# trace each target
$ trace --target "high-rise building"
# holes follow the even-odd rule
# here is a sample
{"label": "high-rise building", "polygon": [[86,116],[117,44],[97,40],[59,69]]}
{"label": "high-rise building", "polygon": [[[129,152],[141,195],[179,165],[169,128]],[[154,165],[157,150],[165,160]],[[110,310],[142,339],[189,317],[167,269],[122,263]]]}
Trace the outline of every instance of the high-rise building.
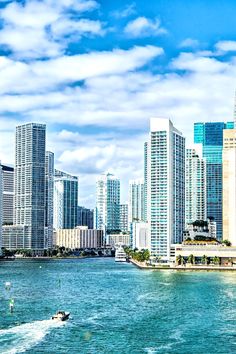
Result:
{"label": "high-rise building", "polygon": [[3,165],[1,165],[2,167],[3,190],[3,221],[2,219],[3,225],[11,225],[13,224],[13,220],[14,200],[14,168],[9,166]]}
{"label": "high-rise building", "polygon": [[128,216],[128,204],[121,204],[120,207],[120,226],[119,228],[121,232],[123,232],[127,233],[129,231]]}
{"label": "high-rise building", "polygon": [[109,173],[103,174],[97,179],[96,186],[96,200],[95,219],[96,229],[103,230],[106,235],[106,232],[111,233],[120,229],[120,180],[113,175]]}
{"label": "high-rise building", "polygon": [[144,221],[147,221],[147,158],[148,144],[146,141],[144,144]]}
{"label": "high-rise building", "polygon": [[45,249],[49,249],[53,247],[53,214],[54,192],[54,155],[52,152],[46,151],[45,175]]}
{"label": "high-rise building", "polygon": [[217,237],[219,240],[222,239],[222,172],[222,161],[223,139],[223,129],[234,129],[234,123],[232,122],[225,123],[221,122],[210,122],[208,123],[194,123],[194,143],[198,144],[202,144],[202,148],[203,156],[206,160],[207,167],[206,171],[207,179],[207,217],[215,220],[217,227]]}
{"label": "high-rise building", "polygon": [[0,164],[0,257],[2,254],[2,222],[3,206],[2,201],[3,197],[2,186],[3,186],[2,175],[2,167]]}
{"label": "high-rise building", "polygon": [[185,180],[185,223],[186,225],[193,222],[197,220],[207,220],[206,190],[206,162],[202,155],[201,148],[196,147],[196,148],[186,150],[186,169]]}
{"label": "high-rise building", "polygon": [[55,229],[74,229],[77,225],[77,217],[78,195],[78,176],[73,176],[64,172],[55,169],[54,184],[54,217],[53,221]]}
{"label": "high-rise building", "polygon": [[93,229],[94,225],[93,218],[94,220],[94,211],[81,206],[78,206],[77,210],[78,210],[77,222],[77,226],[87,226],[89,230],[90,229]]}
{"label": "high-rise building", "polygon": [[147,150],[147,215],[150,231],[150,246],[151,254],[169,260],[170,256],[170,246],[174,243],[181,243],[185,222],[185,139],[179,131],[175,128],[170,120],[161,118],[151,118],[150,123],[150,132]]}
{"label": "high-rise building", "polygon": [[144,221],[145,219],[145,210],[144,189],[144,180],[142,179],[137,179],[133,180],[129,180],[129,220],[130,223],[134,221]]}
{"label": "high-rise building", "polygon": [[229,240],[233,246],[236,246],[236,128],[231,130],[224,130],[224,136],[223,159],[223,240]]}
{"label": "high-rise building", "polygon": [[46,125],[42,124],[31,123],[22,125],[16,127],[16,148],[15,171],[15,202],[14,223],[17,225],[24,225],[28,226],[28,231],[25,237],[24,243],[25,247],[33,250],[37,254],[41,254],[44,249],[45,206],[45,153],[46,131]]}

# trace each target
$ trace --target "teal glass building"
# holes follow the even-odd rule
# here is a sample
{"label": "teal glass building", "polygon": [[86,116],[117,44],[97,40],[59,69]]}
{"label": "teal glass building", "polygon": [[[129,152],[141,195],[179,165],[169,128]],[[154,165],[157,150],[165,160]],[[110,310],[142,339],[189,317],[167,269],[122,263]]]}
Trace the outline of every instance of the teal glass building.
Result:
{"label": "teal glass building", "polygon": [[217,226],[217,238],[222,240],[222,162],[223,140],[223,129],[234,129],[234,122],[228,122],[227,123],[221,122],[209,122],[207,123],[194,123],[194,143],[202,145],[202,149],[203,157],[205,157],[207,166],[206,165],[207,197],[207,217],[213,217],[216,222]]}

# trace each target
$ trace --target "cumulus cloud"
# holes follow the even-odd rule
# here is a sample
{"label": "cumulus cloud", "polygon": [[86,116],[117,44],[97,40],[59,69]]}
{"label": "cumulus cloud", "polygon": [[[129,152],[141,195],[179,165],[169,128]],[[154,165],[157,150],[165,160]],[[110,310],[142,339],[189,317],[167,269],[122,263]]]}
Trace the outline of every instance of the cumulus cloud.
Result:
{"label": "cumulus cloud", "polygon": [[124,29],[124,33],[130,37],[144,37],[161,35],[167,33],[166,29],[162,27],[159,19],[154,19],[154,20],[146,18],[147,17],[139,17],[129,22]]}
{"label": "cumulus cloud", "polygon": [[0,20],[2,24],[2,28],[0,31],[0,44],[12,52],[15,57],[26,59],[45,57],[54,57],[64,53],[71,35],[78,40],[85,35],[103,35],[105,30],[99,20],[91,20],[84,18],[75,18],[75,13],[79,15],[90,10],[93,10],[99,6],[96,1],[83,1],[63,0],[59,1],[49,0],[38,1],[34,0],[29,0],[24,3],[14,2],[8,4],[0,10]]}
{"label": "cumulus cloud", "polygon": [[236,41],[219,41],[215,46],[218,51],[223,52],[227,52],[236,51]]}

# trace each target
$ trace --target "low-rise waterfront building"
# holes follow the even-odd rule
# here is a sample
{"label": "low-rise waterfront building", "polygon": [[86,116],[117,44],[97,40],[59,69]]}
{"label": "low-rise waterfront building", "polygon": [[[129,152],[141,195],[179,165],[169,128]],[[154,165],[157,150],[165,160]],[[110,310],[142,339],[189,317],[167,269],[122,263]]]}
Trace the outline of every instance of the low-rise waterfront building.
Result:
{"label": "low-rise waterfront building", "polygon": [[81,227],[77,227],[73,229],[59,229],[55,230],[54,239],[54,246],[64,247],[72,250],[79,249],[93,249],[100,248],[104,246],[104,235],[103,230],[89,229],[85,226]]}
{"label": "low-rise waterfront building", "polygon": [[2,227],[2,247],[3,247],[9,250],[25,249],[29,249],[29,241],[30,227],[25,225],[7,225]]}
{"label": "low-rise waterfront building", "polygon": [[120,244],[124,246],[130,246],[130,236],[129,234],[125,234],[119,233],[121,234],[111,234],[107,236],[107,239],[108,245],[112,247],[113,249],[116,245]]}
{"label": "low-rise waterfront building", "polygon": [[236,264],[236,247],[228,247],[217,242],[209,242],[211,243],[199,241],[192,244],[191,243],[187,244],[178,244],[172,245],[172,261],[175,262],[177,257],[182,257],[185,259],[186,263],[191,255],[194,259],[194,263],[200,264],[203,263],[203,256],[207,260],[208,264],[214,262],[214,259],[218,259],[220,265],[229,265]]}

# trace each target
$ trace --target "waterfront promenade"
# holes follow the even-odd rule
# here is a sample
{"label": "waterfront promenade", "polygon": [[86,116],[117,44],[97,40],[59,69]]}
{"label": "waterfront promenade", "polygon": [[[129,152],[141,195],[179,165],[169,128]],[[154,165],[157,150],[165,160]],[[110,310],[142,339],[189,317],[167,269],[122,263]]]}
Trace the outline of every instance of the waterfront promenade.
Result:
{"label": "waterfront promenade", "polygon": [[193,265],[189,264],[183,265],[168,265],[156,264],[150,265],[145,262],[139,262],[133,259],[130,259],[130,262],[140,269],[147,270],[156,270],[156,271],[161,270],[165,270],[186,271],[200,271],[204,270],[211,271],[236,271],[236,265],[234,266],[230,266],[210,265]]}

